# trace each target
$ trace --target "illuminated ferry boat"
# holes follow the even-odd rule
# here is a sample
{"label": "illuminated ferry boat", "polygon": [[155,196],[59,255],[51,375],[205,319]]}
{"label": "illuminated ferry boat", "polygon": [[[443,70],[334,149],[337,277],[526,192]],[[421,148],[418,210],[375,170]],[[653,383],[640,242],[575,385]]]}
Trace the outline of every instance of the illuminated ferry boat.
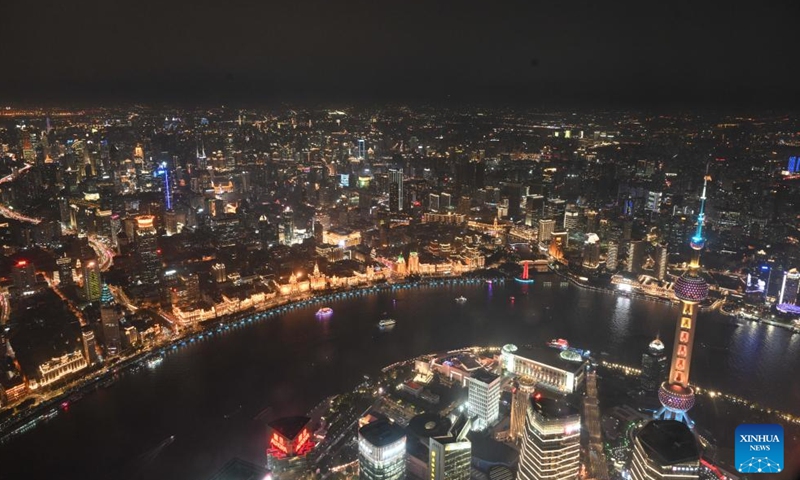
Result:
{"label": "illuminated ferry boat", "polygon": [[456,298],[455,301],[460,304],[466,303],[467,299],[463,296],[460,296]]}
{"label": "illuminated ferry boat", "polygon": [[549,341],[547,345],[554,348],[565,349],[569,348],[569,344],[567,340],[565,339],[553,339]]}
{"label": "illuminated ferry boat", "polygon": [[334,310],[328,307],[323,307],[316,312],[316,316],[319,317],[327,317],[332,315],[333,311]]}
{"label": "illuminated ferry boat", "polygon": [[385,318],[387,319],[383,319],[378,322],[378,326],[381,328],[385,328],[392,327],[396,324],[396,320],[389,318]]}
{"label": "illuminated ferry boat", "polygon": [[147,367],[152,370],[156,369],[163,361],[163,357],[159,356],[157,356],[150,359],[146,362]]}

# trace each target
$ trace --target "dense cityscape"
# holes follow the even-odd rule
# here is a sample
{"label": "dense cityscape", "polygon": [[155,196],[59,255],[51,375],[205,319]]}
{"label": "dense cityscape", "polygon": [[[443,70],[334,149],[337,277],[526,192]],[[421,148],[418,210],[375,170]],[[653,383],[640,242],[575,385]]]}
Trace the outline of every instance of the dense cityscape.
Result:
{"label": "dense cityscape", "polygon": [[[506,307],[550,295],[540,288],[567,289],[664,307],[673,326],[643,332],[649,339],[623,347],[641,360],[633,363],[556,336],[506,337],[506,342],[439,352],[411,349],[385,369],[363,368],[363,382],[328,398],[321,390],[312,411],[262,412],[250,423],[260,425],[260,457],[219,459],[198,478],[253,478],[476,479],[747,478],[756,471],[733,461],[732,431],[739,423],[779,423],[786,429],[788,462],[798,442],[797,384],[791,380],[783,403],[691,381],[692,355],[715,347],[695,340],[695,325],[712,322],[755,340],[765,331],[783,330],[795,343],[800,336],[800,194],[800,126],[795,116],[523,109],[395,104],[383,107],[173,108],[136,105],[116,108],[4,108],[0,113],[0,237],[3,249],[0,307],[0,451],[49,426],[124,378],[163,368],[178,348],[257,322],[277,322],[291,311],[311,311],[317,326],[337,323],[338,302],[384,295],[396,307],[399,291],[433,288],[452,309],[478,308],[479,298],[458,293],[461,287],[501,293]],[[405,321],[386,313],[365,321],[388,339]],[[799,467],[765,462],[754,467],[790,479]],[[152,455],[166,456],[182,439],[170,434]],[[747,354],[757,362],[761,346]],[[241,405],[224,414],[236,417]]]}

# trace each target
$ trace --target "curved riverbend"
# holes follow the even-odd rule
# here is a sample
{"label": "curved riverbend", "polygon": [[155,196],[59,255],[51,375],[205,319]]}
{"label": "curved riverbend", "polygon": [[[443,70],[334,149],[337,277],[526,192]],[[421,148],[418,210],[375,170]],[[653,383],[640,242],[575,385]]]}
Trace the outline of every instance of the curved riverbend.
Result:
{"label": "curved riverbend", "polygon": [[[435,351],[449,350],[471,345],[533,344],[558,337],[620,363],[637,365],[644,348],[657,332],[669,338],[678,311],[672,306],[569,287],[518,284],[488,285],[482,282],[469,285],[446,285],[437,287],[382,289],[361,297],[320,299],[273,314],[268,321],[252,321],[221,334],[207,335],[172,351],[155,371],[146,369],[121,377],[114,385],[88,395],[52,420],[0,447],[4,472],[10,477],[64,477],[63,465],[70,465],[70,477],[97,478],[140,478],[204,478],[234,456],[258,462],[264,459],[265,433],[262,420],[275,415],[303,413],[326,396],[348,390],[366,375],[394,362]],[[737,327],[720,314],[701,314],[697,335],[693,372],[698,384],[762,402],[779,409],[799,414],[791,399],[800,397],[800,380],[786,373],[800,370],[800,336],[778,328],[752,324]],[[381,332],[375,324],[386,313],[398,321],[392,332]],[[322,303],[335,309],[330,320],[318,320],[314,314]],[[461,306],[453,300],[462,294],[469,300]],[[167,445],[160,446],[170,436],[176,437]],[[44,452],[49,462],[40,462]]]}

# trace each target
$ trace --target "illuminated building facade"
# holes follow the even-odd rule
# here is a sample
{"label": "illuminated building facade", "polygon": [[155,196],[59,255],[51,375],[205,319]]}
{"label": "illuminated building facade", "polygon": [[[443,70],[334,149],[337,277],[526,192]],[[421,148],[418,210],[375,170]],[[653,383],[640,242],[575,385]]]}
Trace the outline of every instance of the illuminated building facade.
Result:
{"label": "illuminated building facade", "polygon": [[294,240],[294,216],[293,212],[291,208],[287,207],[281,214],[281,220],[283,231],[283,245],[291,245]]}
{"label": "illuminated building facade", "polygon": [[406,436],[402,428],[385,420],[380,420],[367,424],[359,429],[358,440],[359,478],[363,480],[401,480],[405,478],[406,472]]}
{"label": "illuminated building facade", "polygon": [[691,428],[693,423],[686,413],[695,404],[694,392],[689,383],[692,352],[699,303],[708,297],[709,286],[700,273],[700,253],[706,243],[703,235],[704,213],[707,181],[709,177],[705,177],[701,200],[696,233],[690,240],[690,246],[694,252],[692,259],[687,270],[674,284],[675,295],[682,303],[681,313],[677,324],[669,377],[660,387],[657,395],[663,407],[654,414],[656,419],[684,421]]}
{"label": "illuminated building facade", "polygon": [[512,399],[510,425],[510,436],[513,441],[521,442],[524,435],[527,412],[530,399],[534,392],[535,388],[535,382],[531,378],[522,376],[517,378],[512,389]]}
{"label": "illuminated building facade", "polygon": [[314,445],[310,428],[310,417],[294,416],[281,418],[269,423],[269,444],[267,452],[268,466],[272,472],[282,477],[305,472],[308,467],[306,456],[313,449]]}
{"label": "illuminated building facade", "polygon": [[571,355],[558,349],[545,347],[539,348],[518,348],[513,345],[507,345],[502,348],[501,363],[504,369],[510,373],[520,376],[528,377],[540,387],[563,393],[572,393],[579,389],[585,378],[585,370],[588,362],[579,355]]}
{"label": "illuminated building facade", "polygon": [[580,466],[580,446],[581,420],[577,409],[567,403],[563,398],[547,397],[537,393],[529,399],[519,464],[518,479],[523,480],[570,480],[578,477]]}
{"label": "illuminated building facade", "polygon": [[630,478],[634,480],[690,480],[699,478],[700,454],[694,434],[686,424],[672,420],[654,420],[647,423],[633,435],[633,453],[630,469]]}
{"label": "illuminated building facade", "polygon": [[12,270],[12,278],[15,289],[16,287],[18,295],[25,295],[35,290],[36,278],[35,267],[33,263],[26,260],[19,260],[14,266]]}
{"label": "illuminated building facade", "polygon": [[778,304],[797,305],[798,293],[800,289],[800,272],[794,268],[784,273],[779,298]]}
{"label": "illuminated building facade", "polygon": [[151,215],[141,215],[136,218],[136,255],[138,263],[139,275],[139,279],[143,285],[149,286],[155,288],[160,282],[161,261],[158,250],[157,241],[157,233],[154,225],[155,217]]}
{"label": "illuminated building facade", "polygon": [[65,255],[66,256],[59,257],[56,261],[58,271],[59,275],[59,283],[62,285],[69,285],[74,284],[72,259]]}
{"label": "illuminated building facade", "polygon": [[65,376],[78,371],[84,368],[88,365],[83,353],[79,350],[66,354],[59,357],[55,357],[39,366],[38,370],[39,376],[39,385],[44,386],[54,382]]}
{"label": "illuminated building facade", "polygon": [[456,422],[448,435],[429,438],[428,480],[469,480],[471,472],[471,462],[472,454],[471,443],[467,438],[471,425],[471,421],[462,415]]}
{"label": "illuminated building facade", "polygon": [[102,286],[101,273],[97,260],[93,259],[88,259],[82,262],[83,288],[84,298],[89,302],[95,302],[101,300]]}
{"label": "illuminated building facade", "polygon": [[402,168],[398,169],[390,169],[388,173],[389,187],[390,211],[393,212],[399,212],[404,210],[403,172]]}
{"label": "illuminated building facade", "polygon": [[642,373],[640,379],[640,386],[641,390],[647,393],[655,393],[665,379],[669,365],[669,360],[666,355],[665,347],[662,341],[658,337],[649,344],[647,351],[642,356]]}
{"label": "illuminated building facade", "polygon": [[497,422],[499,415],[499,408],[501,393],[501,384],[500,377],[484,370],[480,369],[467,378],[468,382],[468,411],[470,416],[477,417],[475,421],[475,430],[482,430],[487,428]]}

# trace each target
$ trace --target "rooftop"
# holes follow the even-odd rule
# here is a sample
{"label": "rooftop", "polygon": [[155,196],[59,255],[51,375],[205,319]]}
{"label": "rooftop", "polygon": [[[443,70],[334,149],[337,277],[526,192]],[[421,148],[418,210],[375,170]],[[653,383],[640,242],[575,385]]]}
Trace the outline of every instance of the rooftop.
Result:
{"label": "rooftop", "polygon": [[529,398],[532,409],[547,419],[559,419],[575,415],[579,415],[579,410],[571,404],[567,402],[566,398],[562,397],[558,397],[544,396],[537,393]]}
{"label": "rooftop", "polygon": [[562,350],[556,348],[544,347],[520,347],[514,354],[515,356],[531,360],[558,369],[576,374],[585,367],[587,361],[577,362],[566,360],[561,356]]}
{"label": "rooftop", "polygon": [[383,447],[391,444],[405,437],[404,431],[401,427],[383,420],[379,420],[366,425],[359,430],[359,435],[371,444],[377,447]]}
{"label": "rooftop", "polygon": [[653,420],[646,424],[636,435],[649,456],[661,465],[671,465],[689,462],[698,461],[699,457],[699,452],[697,443],[693,433],[684,423],[672,420]]}
{"label": "rooftop", "polygon": [[297,436],[310,421],[310,417],[300,416],[293,416],[287,417],[280,418],[269,423],[269,427],[280,434],[287,439],[294,440]]}

